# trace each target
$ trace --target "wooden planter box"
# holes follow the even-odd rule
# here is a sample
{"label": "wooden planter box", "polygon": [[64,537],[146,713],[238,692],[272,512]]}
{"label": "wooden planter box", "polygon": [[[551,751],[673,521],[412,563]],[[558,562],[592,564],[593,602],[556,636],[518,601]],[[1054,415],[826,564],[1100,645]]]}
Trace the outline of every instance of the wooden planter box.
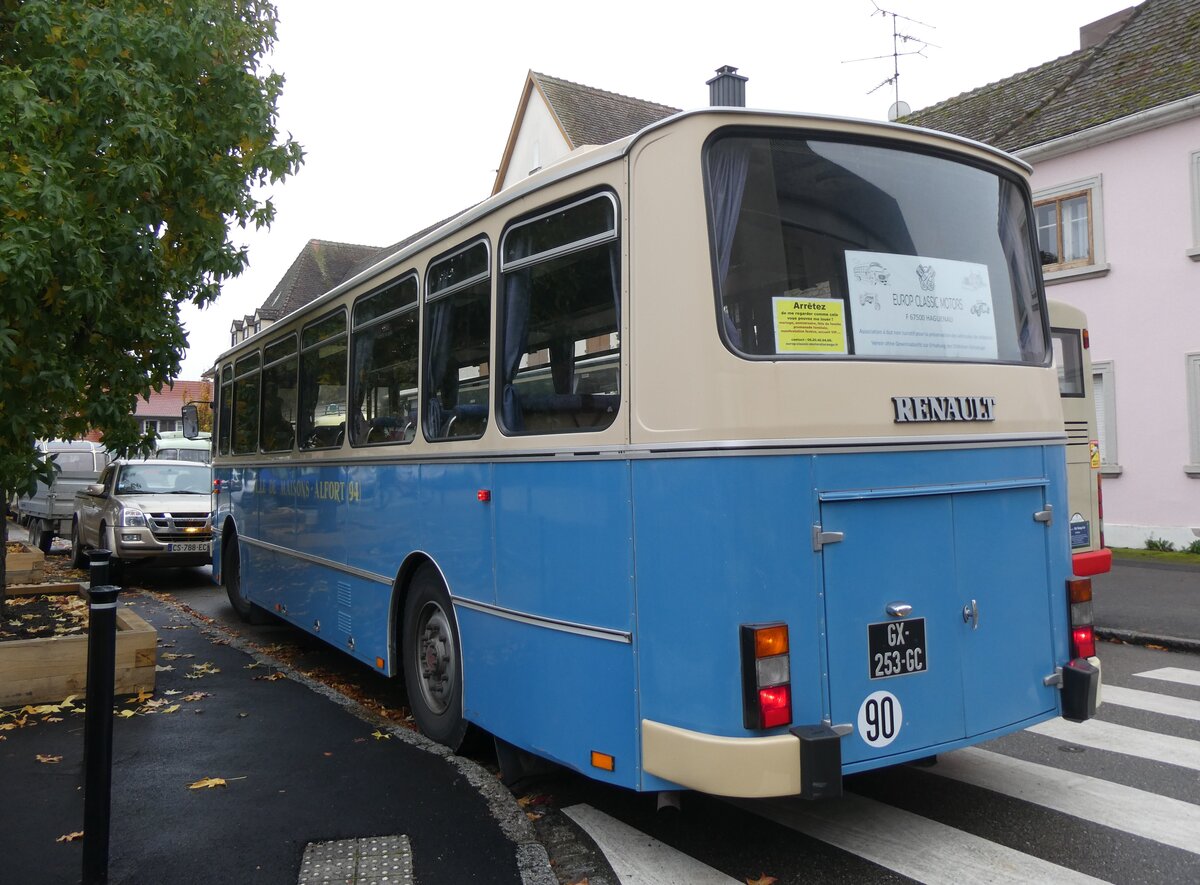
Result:
{"label": "wooden planter box", "polygon": [[7,553],[5,586],[35,583],[43,579],[45,554],[39,549],[22,542],[8,542],[21,544],[22,552],[11,552]]}
{"label": "wooden planter box", "polygon": [[[64,637],[0,641],[0,708],[59,701],[70,695],[85,695],[88,636]],[[155,629],[131,609],[117,608],[115,694],[120,695],[153,690],[155,683],[157,633]],[[85,593],[84,585],[75,583],[17,586],[8,588],[8,596],[15,596],[63,593],[80,594]]]}

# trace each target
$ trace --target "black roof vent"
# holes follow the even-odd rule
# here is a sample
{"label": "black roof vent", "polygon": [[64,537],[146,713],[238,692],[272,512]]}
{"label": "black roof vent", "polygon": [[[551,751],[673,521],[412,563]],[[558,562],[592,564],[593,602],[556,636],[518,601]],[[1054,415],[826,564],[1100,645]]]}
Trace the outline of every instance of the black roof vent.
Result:
{"label": "black roof vent", "polygon": [[710,106],[717,107],[746,107],[745,85],[748,78],[738,74],[736,67],[726,65],[716,70],[717,76],[707,82],[710,92]]}

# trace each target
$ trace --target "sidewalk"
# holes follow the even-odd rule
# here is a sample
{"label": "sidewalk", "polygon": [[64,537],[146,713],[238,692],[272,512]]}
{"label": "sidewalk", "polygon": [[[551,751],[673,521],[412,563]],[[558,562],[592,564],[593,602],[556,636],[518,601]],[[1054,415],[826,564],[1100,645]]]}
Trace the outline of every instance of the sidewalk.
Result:
{"label": "sidewalk", "polygon": [[[116,700],[122,714],[114,718],[110,876],[111,883],[297,883],[306,844],[360,838],[360,848],[374,850],[364,837],[407,837],[413,872],[420,883],[555,883],[545,853],[519,806],[490,773],[404,729],[364,720],[329,690],[256,660],[177,608],[138,592],[120,598],[158,629],[160,666],[153,704]],[[79,881],[83,843],[57,840],[83,829],[83,717],[70,709],[25,716],[25,727],[0,732],[0,855],[4,882],[58,883]],[[189,789],[203,779],[223,779],[223,785]],[[328,845],[325,856],[334,859],[345,847]],[[367,877],[365,870],[356,882],[402,881]]]}

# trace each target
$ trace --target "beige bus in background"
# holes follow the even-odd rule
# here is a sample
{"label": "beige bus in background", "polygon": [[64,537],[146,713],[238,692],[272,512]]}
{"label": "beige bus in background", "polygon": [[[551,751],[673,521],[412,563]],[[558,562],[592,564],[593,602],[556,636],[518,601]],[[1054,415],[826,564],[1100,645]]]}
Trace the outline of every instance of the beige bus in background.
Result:
{"label": "beige bus in background", "polygon": [[1065,430],[1069,439],[1066,447],[1070,538],[1074,574],[1081,577],[1105,573],[1111,569],[1111,551],[1104,547],[1101,479],[1099,470],[1101,462],[1094,396],[1089,336],[1085,313],[1079,309],[1061,302],[1048,300],[1054,363],[1058,374]]}

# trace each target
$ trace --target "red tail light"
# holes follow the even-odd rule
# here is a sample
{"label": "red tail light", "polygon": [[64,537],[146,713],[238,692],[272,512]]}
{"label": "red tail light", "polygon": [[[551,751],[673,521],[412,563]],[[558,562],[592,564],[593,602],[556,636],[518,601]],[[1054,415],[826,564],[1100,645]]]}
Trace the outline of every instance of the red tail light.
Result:
{"label": "red tail light", "polygon": [[785,623],[742,625],[740,629],[744,726],[748,729],[768,729],[790,724],[792,718],[790,682],[790,661],[788,631]]}
{"label": "red tail light", "polygon": [[1095,639],[1092,625],[1076,626],[1072,628],[1072,658],[1089,658],[1095,656]]}
{"label": "red tail light", "polygon": [[790,686],[785,685],[761,689],[758,693],[758,700],[761,728],[771,728],[789,724],[791,720],[791,709]]}

